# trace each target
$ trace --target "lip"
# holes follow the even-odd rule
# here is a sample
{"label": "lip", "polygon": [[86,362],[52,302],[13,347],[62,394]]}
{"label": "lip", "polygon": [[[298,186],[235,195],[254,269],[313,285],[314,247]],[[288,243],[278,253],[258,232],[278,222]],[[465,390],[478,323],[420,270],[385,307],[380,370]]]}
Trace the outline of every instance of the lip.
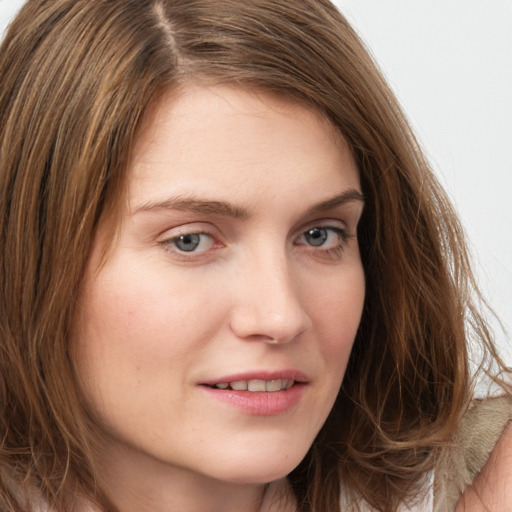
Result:
{"label": "lip", "polygon": [[281,379],[295,380],[298,383],[307,383],[308,379],[305,373],[295,369],[282,369],[284,370],[266,371],[255,371],[233,374],[207,380],[200,382],[201,385],[212,386],[224,382],[232,382],[246,380],[263,380],[267,381]]}
{"label": "lip", "polygon": [[[207,396],[242,411],[247,414],[255,416],[274,416],[286,413],[292,409],[298,404],[308,385],[308,378],[302,371],[291,370],[265,371],[258,371],[234,374],[201,382],[200,387]],[[295,380],[295,384],[290,388],[285,390],[269,392],[263,391],[259,392],[243,391],[238,391],[230,389],[221,389],[209,387],[219,383],[254,379],[267,381],[281,379]]]}

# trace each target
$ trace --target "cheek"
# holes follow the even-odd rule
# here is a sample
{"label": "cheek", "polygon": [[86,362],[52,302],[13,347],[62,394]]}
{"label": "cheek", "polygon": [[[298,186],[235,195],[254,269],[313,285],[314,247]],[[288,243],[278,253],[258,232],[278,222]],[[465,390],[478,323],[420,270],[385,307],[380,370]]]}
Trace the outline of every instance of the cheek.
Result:
{"label": "cheek", "polygon": [[349,269],[337,278],[333,278],[320,293],[311,295],[310,309],[317,331],[325,357],[331,358],[335,361],[346,361],[351,349],[360,323],[365,297],[365,282],[363,269],[360,265]]}
{"label": "cheek", "polygon": [[197,317],[198,296],[192,292],[178,294],[168,281],[148,279],[142,280],[136,278],[118,279],[115,273],[104,273],[86,286],[81,301],[81,311],[72,345],[72,349],[75,371],[90,411],[100,424],[116,431],[127,419],[142,418],[150,411],[160,411],[163,403],[173,404],[177,399],[172,390],[182,389],[187,380],[186,370],[202,352],[202,348],[213,334],[215,327],[211,314]]}
{"label": "cheek", "polygon": [[137,277],[137,269],[124,265],[116,265],[112,262],[101,270],[100,274],[86,284],[80,302],[81,308],[76,323],[77,327],[72,346],[77,374],[85,384],[98,389],[111,388],[110,383],[116,381],[131,386],[153,380],[164,373],[160,370],[172,367],[175,374],[179,376],[179,368],[201,356],[202,350],[221,328],[222,321],[226,318],[223,301],[212,301],[210,294],[205,293],[206,286],[193,286],[189,279],[181,281],[177,275],[166,278],[165,272],[144,272],[143,277]]}
{"label": "cheek", "polygon": [[325,396],[329,403],[329,410],[333,404],[343,380],[351,352],[360,322],[365,299],[365,281],[362,266],[357,266],[342,274],[338,279],[332,279],[321,295],[313,298],[314,305],[310,309],[314,318],[320,354],[323,361],[326,374],[326,383]]}
{"label": "cheek", "polygon": [[365,294],[365,283],[363,269],[359,264],[338,273],[334,273],[329,280],[324,281],[324,286],[313,291],[308,296],[307,307],[314,326],[314,342],[310,339],[305,341],[306,357],[312,360],[316,357],[320,357],[321,377],[315,398],[315,405],[321,413],[316,417],[310,417],[309,429],[313,437],[316,435],[332,409],[341,386],[362,314]]}

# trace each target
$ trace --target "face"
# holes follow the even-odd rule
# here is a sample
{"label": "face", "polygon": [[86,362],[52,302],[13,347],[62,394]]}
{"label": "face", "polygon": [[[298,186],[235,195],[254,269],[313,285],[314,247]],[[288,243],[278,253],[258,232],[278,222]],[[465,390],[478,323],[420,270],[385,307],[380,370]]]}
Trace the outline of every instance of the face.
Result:
{"label": "face", "polygon": [[364,278],[355,230],[363,208],[358,171],[346,143],[322,117],[301,105],[271,96],[221,86],[189,88],[185,93],[164,99],[147,122],[138,139],[130,168],[127,207],[122,216],[119,238],[104,262],[105,230],[100,226],[86,274],[72,348],[78,380],[96,422],[120,465],[154,464],[172,471],[233,482],[264,483],[288,474],[303,458],[330,411],[341,384],[362,311],[364,295]]}

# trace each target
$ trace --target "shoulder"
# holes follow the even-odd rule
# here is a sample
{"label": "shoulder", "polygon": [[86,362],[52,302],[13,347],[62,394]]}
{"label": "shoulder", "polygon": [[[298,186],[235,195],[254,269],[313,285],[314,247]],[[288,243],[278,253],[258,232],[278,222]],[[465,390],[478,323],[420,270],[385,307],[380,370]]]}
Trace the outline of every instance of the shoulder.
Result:
{"label": "shoulder", "polygon": [[485,465],[472,484],[465,491],[459,501],[456,508],[456,512],[482,512],[490,510],[494,512],[509,512],[512,508],[512,427],[510,423],[506,430],[496,445]]}
{"label": "shoulder", "polygon": [[[486,457],[486,461],[471,484],[466,488],[456,506],[456,512],[482,512],[491,510],[495,512],[509,512],[512,508],[512,427],[510,423],[512,416],[512,404],[509,399],[498,399],[497,401],[491,400],[487,401],[483,422],[476,421],[480,431],[477,436],[488,439],[493,439],[493,429],[499,428],[500,432],[497,442],[493,442],[493,446],[490,456]],[[468,450],[475,450],[475,446],[469,446]],[[466,427],[473,430],[470,423]]]}

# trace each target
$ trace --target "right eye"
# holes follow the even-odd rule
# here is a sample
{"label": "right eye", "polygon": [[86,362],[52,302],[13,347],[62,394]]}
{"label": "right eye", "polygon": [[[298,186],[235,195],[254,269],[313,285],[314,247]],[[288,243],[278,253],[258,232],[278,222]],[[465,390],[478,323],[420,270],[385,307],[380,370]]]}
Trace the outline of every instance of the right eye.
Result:
{"label": "right eye", "polygon": [[215,242],[212,236],[206,233],[186,233],[169,239],[164,242],[167,247],[178,252],[185,253],[198,253],[207,251],[212,248]]}

